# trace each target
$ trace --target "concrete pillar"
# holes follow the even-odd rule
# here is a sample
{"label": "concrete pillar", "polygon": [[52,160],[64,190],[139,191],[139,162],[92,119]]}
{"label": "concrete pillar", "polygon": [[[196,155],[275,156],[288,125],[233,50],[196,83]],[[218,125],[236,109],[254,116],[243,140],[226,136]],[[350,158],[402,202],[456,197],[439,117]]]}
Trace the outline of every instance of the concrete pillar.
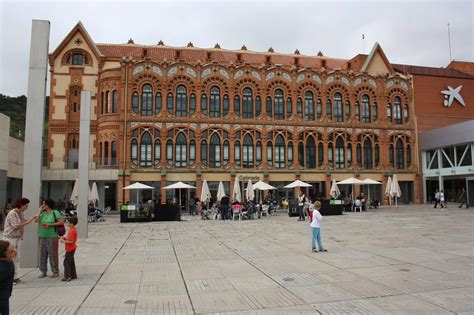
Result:
{"label": "concrete pillar", "polygon": [[81,91],[80,118],[79,143],[79,169],[78,167],[79,175],[78,200],[77,212],[78,220],[78,224],[77,228],[78,232],[78,237],[83,238],[88,238],[88,204],[89,182],[89,159],[90,137],[91,103],[91,91]]}
{"label": "concrete pillar", "polygon": [[[50,25],[50,21],[38,20],[32,20],[32,26],[29,67],[28,92],[26,118],[23,175],[23,196],[30,200],[29,208],[25,214],[25,217],[30,217],[36,213],[39,207],[41,187],[42,154],[44,115],[48,60]],[[38,228],[28,228],[25,233],[21,248],[21,254],[20,267],[25,268],[33,268],[38,266]]]}

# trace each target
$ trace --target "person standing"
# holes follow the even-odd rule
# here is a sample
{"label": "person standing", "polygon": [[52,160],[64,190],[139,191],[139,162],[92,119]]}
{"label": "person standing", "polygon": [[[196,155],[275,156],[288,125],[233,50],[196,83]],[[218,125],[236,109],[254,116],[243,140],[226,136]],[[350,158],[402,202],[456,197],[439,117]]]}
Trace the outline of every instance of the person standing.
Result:
{"label": "person standing", "polygon": [[17,253],[14,260],[15,270],[15,274],[14,283],[21,283],[22,281],[18,278],[17,273],[18,266],[20,257],[19,258],[21,240],[23,239],[24,231],[24,227],[32,222],[36,219],[38,214],[34,216],[27,220],[25,220],[23,214],[27,209],[29,205],[30,200],[26,198],[21,198],[15,201],[13,210],[9,212],[5,220],[4,230],[3,235],[4,240],[8,241],[12,244],[15,249]]}
{"label": "person standing", "polygon": [[321,220],[322,222],[323,217],[319,211],[321,207],[321,205],[320,201],[316,201],[314,204],[315,209],[313,210],[312,219],[310,224],[312,232],[312,251],[315,252],[319,252],[316,248],[316,242],[318,243],[319,251],[322,252],[327,252],[327,250],[323,247],[321,239],[320,222]]}
{"label": "person standing", "polygon": [[444,191],[442,190],[440,190],[439,196],[440,204],[442,208],[447,208],[447,202],[445,198]]}
{"label": "person standing", "polygon": [[5,315],[9,315],[9,299],[12,293],[15,270],[14,262],[13,261],[16,255],[15,247],[9,242],[5,240],[0,240],[0,314]]}
{"label": "person standing", "polygon": [[69,231],[67,237],[65,236],[61,237],[60,241],[65,243],[65,250],[66,252],[63,265],[64,265],[64,276],[62,281],[71,281],[71,279],[77,279],[77,275],[76,270],[74,256],[77,246],[76,244],[77,240],[77,233],[76,226],[78,222],[77,216],[74,216],[68,219],[69,225]]}
{"label": "person standing", "polygon": [[35,221],[39,223],[40,254],[40,264],[39,268],[41,272],[40,278],[43,278],[47,276],[47,261],[49,261],[52,272],[51,278],[55,278],[59,276],[58,257],[58,238],[59,236],[55,227],[63,224],[61,214],[58,210],[53,210],[54,206],[54,201],[50,199],[45,200],[40,208],[40,213],[38,217]]}
{"label": "person standing", "polygon": [[465,189],[466,188],[462,188],[461,194],[460,195],[458,199],[459,199],[460,203],[459,208],[462,208],[463,205],[466,204],[466,209],[469,208],[469,205],[467,201],[467,195]]}
{"label": "person standing", "polygon": [[306,198],[303,192],[301,190],[297,200],[298,201],[297,206],[298,204],[299,217],[298,221],[305,221],[304,204],[305,206]]}
{"label": "person standing", "polygon": [[437,208],[437,205],[440,204],[440,193],[438,189],[436,189],[435,196],[434,195],[435,201],[434,209],[435,208]]}

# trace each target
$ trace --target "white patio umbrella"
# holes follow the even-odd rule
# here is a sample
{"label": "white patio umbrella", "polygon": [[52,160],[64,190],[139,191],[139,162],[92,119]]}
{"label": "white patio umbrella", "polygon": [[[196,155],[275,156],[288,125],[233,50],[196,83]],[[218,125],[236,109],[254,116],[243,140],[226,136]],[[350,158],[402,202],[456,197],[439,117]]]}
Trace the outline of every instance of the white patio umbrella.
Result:
{"label": "white patio umbrella", "polygon": [[[266,183],[260,180],[258,182],[252,185],[254,190],[258,190],[263,191],[277,189],[277,188]],[[263,200],[263,195],[262,198],[261,200]]]}
{"label": "white patio umbrella", "polygon": [[99,197],[98,190],[96,182],[93,182],[92,186],[89,192],[89,195],[88,200],[93,202],[94,204],[99,201]]}
{"label": "white patio umbrella", "polygon": [[395,197],[395,205],[397,208],[397,197],[398,199],[401,195],[401,192],[396,175],[393,175],[393,177],[390,190],[390,195],[394,197]]}
{"label": "white patio umbrella", "polygon": [[207,209],[208,207],[208,205],[211,198],[212,197],[207,183],[207,180],[204,180],[202,184],[201,194],[200,198],[201,202],[205,202],[206,204]]}
{"label": "white patio umbrella", "polygon": [[312,185],[308,183],[299,180],[295,180],[295,181],[283,187],[285,188],[289,188],[304,187],[312,187]]}
{"label": "white patio umbrella", "polygon": [[226,196],[225,191],[225,189],[222,181],[219,182],[219,183],[217,195],[217,201],[220,202],[223,197]]}
{"label": "white patio umbrella", "polygon": [[154,187],[143,184],[139,182],[137,182],[135,183],[130,185],[123,188],[125,190],[137,190],[137,203],[139,203],[139,191],[145,189],[154,189]]}
{"label": "white patio umbrella", "polygon": [[389,199],[389,205],[391,205],[391,197],[392,197],[390,193],[392,182],[392,178],[389,176],[387,180],[387,184],[385,192],[385,194]]}
{"label": "white patio umbrella", "polygon": [[340,195],[341,194],[335,179],[333,179],[331,188],[329,194],[335,199],[339,197]]}
{"label": "white patio umbrella", "polygon": [[233,200],[238,202],[241,203],[242,201],[242,196],[240,188],[240,184],[238,179],[237,176],[235,178],[233,190]]}
{"label": "white patio umbrella", "polygon": [[248,182],[246,190],[246,196],[247,200],[251,200],[255,198],[255,194],[251,179],[249,179]]}
{"label": "white patio umbrella", "polygon": [[354,187],[355,185],[359,185],[363,183],[362,180],[356,179],[358,178],[351,177],[344,180],[338,182],[337,184],[339,185],[344,184],[348,184],[352,185],[353,189],[352,190],[352,200],[355,200],[354,191],[355,190]]}
{"label": "white patio umbrella", "polygon": [[76,179],[73,188],[70,199],[71,203],[75,206],[77,205],[78,201],[78,179]]}
{"label": "white patio umbrella", "polygon": [[[369,178],[362,180],[363,184],[365,185],[381,185],[381,182],[376,181]],[[368,198],[370,201],[370,186],[368,188]]]}
{"label": "white patio umbrella", "polygon": [[170,190],[171,189],[179,189],[179,201],[180,221],[181,219],[181,189],[193,189],[197,188],[193,186],[179,181],[179,182],[163,187],[162,189]]}

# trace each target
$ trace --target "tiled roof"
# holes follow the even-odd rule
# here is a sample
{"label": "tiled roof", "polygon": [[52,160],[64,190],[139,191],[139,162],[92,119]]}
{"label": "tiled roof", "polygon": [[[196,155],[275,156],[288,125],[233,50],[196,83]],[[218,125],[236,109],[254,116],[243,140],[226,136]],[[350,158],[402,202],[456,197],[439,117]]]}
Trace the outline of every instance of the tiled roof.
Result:
{"label": "tiled roof", "polygon": [[449,77],[456,78],[461,78],[474,79],[474,76],[456,70],[444,68],[429,67],[419,66],[408,65],[396,64],[392,64],[395,70],[395,71],[406,74],[425,76]]}
{"label": "tiled roof", "polygon": [[271,53],[262,53],[245,50],[234,51],[230,50],[212,48],[208,49],[191,47],[173,47],[157,45],[155,46],[147,46],[132,44],[96,44],[96,46],[102,54],[107,58],[120,58],[124,56],[130,56],[137,59],[143,58],[145,48],[147,51],[147,56],[154,60],[160,61],[167,60],[174,60],[178,50],[180,53],[180,59],[193,63],[199,61],[205,64],[209,51],[212,60],[222,64],[237,63],[239,54],[242,63],[248,63],[257,67],[267,63],[267,57],[270,56],[272,64],[279,64],[288,69],[295,64],[295,58],[298,58],[299,67],[306,67],[314,69],[319,69],[322,65],[322,60],[326,60],[326,69],[347,69],[347,60],[324,57],[302,55]]}

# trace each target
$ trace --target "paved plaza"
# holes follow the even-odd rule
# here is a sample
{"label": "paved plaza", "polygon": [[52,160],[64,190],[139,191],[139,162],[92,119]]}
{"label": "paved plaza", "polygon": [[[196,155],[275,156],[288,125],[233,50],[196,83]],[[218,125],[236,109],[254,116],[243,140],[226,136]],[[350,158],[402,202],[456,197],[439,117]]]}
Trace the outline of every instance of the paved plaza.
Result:
{"label": "paved plaza", "polygon": [[[387,207],[362,213],[351,213],[340,216],[326,216],[322,224],[322,234],[327,253],[311,253],[309,222],[299,222],[283,213],[271,217],[247,221],[203,221],[193,217],[184,217],[187,221],[180,222],[120,223],[118,216],[107,217],[106,222],[90,223],[89,238],[80,240],[76,254],[79,279],[69,282],[49,278],[39,279],[39,270],[21,269],[23,284],[15,285],[11,302],[12,314],[206,314],[211,313],[254,314],[381,314],[389,313],[408,314],[474,314],[474,213],[472,209],[459,209],[453,206],[444,211],[424,204],[398,207]],[[63,251],[59,256],[62,263]]]}

